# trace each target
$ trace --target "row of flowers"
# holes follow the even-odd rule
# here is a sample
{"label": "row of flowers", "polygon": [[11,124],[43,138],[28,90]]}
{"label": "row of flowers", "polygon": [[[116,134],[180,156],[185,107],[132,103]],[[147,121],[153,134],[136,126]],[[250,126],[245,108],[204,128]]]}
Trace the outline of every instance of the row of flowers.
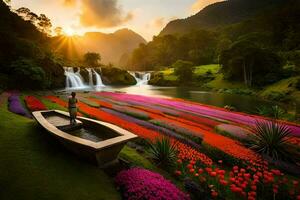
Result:
{"label": "row of flowers", "polygon": [[45,105],[37,98],[34,96],[26,96],[24,99],[25,102],[28,109],[32,112],[34,111],[45,110],[47,109]]}
{"label": "row of flowers", "polygon": [[8,107],[9,111],[13,112],[13,113],[21,115],[26,117],[31,118],[31,116],[28,112],[23,106],[20,100],[20,96],[17,94],[11,94],[8,99]]}

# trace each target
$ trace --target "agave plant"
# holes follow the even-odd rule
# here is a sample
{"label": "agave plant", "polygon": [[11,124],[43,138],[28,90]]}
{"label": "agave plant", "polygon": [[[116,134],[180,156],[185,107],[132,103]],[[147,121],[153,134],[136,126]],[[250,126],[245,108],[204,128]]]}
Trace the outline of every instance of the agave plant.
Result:
{"label": "agave plant", "polygon": [[166,168],[173,166],[174,162],[176,158],[177,152],[176,147],[176,143],[172,143],[170,139],[166,137],[161,137],[163,138],[158,138],[153,142],[149,142],[150,152],[150,153],[154,161],[160,166]]}
{"label": "agave plant", "polygon": [[290,137],[291,131],[286,125],[279,123],[275,121],[257,121],[255,126],[252,129],[253,134],[250,135],[249,145],[251,149],[255,150],[258,153],[269,157],[276,161],[279,160],[294,160],[294,155],[295,157],[294,151],[292,147],[288,142]]}

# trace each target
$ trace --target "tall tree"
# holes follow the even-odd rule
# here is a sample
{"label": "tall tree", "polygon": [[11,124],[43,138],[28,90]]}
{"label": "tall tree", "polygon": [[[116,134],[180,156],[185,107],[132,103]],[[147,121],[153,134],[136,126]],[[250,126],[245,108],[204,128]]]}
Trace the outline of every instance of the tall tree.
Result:
{"label": "tall tree", "polygon": [[85,54],[84,57],[84,64],[89,67],[99,67],[101,59],[101,58],[100,54],[92,52],[89,52]]}

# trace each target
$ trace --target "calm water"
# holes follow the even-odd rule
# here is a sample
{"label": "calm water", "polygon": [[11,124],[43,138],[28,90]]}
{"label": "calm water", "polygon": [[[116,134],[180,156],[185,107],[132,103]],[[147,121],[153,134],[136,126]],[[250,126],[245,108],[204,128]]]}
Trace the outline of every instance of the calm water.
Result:
{"label": "calm water", "polygon": [[[263,106],[271,106],[275,105],[274,102],[270,102],[254,97],[242,95],[227,94],[217,93],[202,91],[196,88],[186,87],[185,88],[181,87],[159,87],[147,85],[140,85],[142,86],[120,87],[113,87],[107,86],[103,88],[98,88],[97,91],[116,91],[125,92],[131,94],[135,94],[151,96],[168,97],[180,98],[202,103],[205,104],[221,107],[223,107],[227,105],[232,106],[239,111],[251,113],[255,113],[258,107]],[[93,89],[86,89],[84,90],[76,90],[79,91],[96,91]]]}

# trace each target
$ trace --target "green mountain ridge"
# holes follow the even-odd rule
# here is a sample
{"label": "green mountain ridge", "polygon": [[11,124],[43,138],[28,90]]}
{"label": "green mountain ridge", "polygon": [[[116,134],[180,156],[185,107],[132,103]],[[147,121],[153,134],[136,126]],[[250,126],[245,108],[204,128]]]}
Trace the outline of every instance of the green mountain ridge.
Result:
{"label": "green mountain ridge", "polygon": [[288,2],[285,0],[228,0],[221,2],[215,3],[208,6],[203,9],[196,14],[185,19],[179,19],[169,22],[163,30],[158,34],[161,36],[169,34],[178,34],[186,33],[192,30],[201,29],[212,29],[240,22],[253,17],[262,12],[275,6],[279,6],[284,3]]}

